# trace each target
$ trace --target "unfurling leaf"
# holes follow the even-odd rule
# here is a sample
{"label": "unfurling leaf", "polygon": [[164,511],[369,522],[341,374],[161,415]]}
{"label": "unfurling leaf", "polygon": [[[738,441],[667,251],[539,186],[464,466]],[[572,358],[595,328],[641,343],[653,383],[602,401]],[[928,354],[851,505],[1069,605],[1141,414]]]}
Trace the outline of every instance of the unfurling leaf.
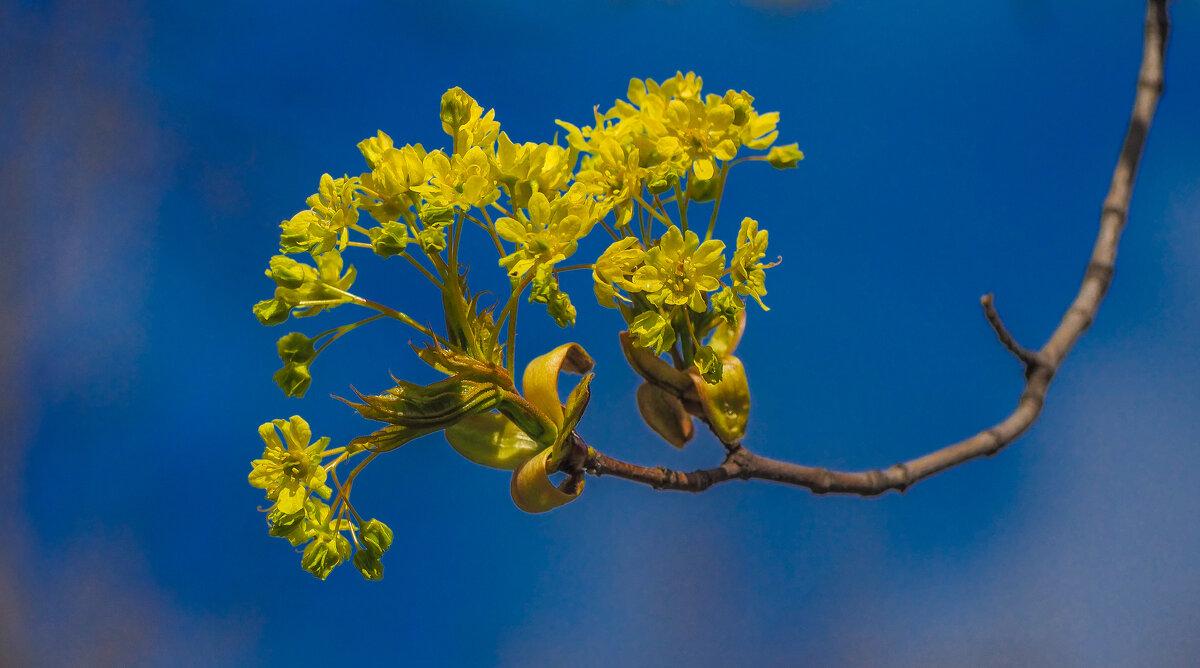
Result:
{"label": "unfurling leaf", "polygon": [[570,480],[563,484],[574,488],[569,491],[562,490],[550,480],[547,465],[552,450],[547,448],[526,462],[514,472],[510,484],[510,493],[516,506],[527,513],[539,513],[548,511],[561,506],[577,498],[583,489],[584,479]]}
{"label": "unfurling leaf", "polygon": [[505,416],[497,413],[482,413],[465,418],[445,431],[446,439],[457,452],[467,459],[477,464],[503,470],[514,470],[546,447],[538,443]]}
{"label": "unfurling leaf", "polygon": [[580,374],[588,373],[593,366],[594,362],[582,347],[575,343],[566,343],[536,358],[527,365],[522,378],[522,386],[525,398],[557,425],[563,425],[564,415],[557,389],[558,375],[563,371]]}

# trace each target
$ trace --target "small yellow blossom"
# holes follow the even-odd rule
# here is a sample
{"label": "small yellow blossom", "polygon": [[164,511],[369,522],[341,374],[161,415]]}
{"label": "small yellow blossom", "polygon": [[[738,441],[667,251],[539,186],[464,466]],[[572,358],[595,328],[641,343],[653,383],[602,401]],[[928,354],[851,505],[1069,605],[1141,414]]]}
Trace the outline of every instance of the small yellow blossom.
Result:
{"label": "small yellow blossom", "polygon": [[527,214],[520,210],[516,211],[517,219],[506,217],[496,220],[496,232],[501,238],[517,244],[517,250],[500,260],[500,264],[508,269],[510,277],[516,279],[522,277],[535,266],[552,266],[574,253],[577,247],[577,241],[589,233],[596,220],[589,200],[573,187],[567,194],[551,202],[541,192],[534,192],[529,198]]}
{"label": "small yellow blossom", "polygon": [[413,187],[414,191],[419,192],[429,204],[439,207],[453,207],[466,210],[475,207],[482,207],[495,201],[500,195],[491,160],[483,149],[474,146],[462,154],[448,156],[440,151],[430,152],[426,158],[424,165],[430,176],[429,184]]}
{"label": "small yellow blossom", "polygon": [[743,219],[737,238],[737,247],[730,265],[730,271],[734,287],[738,294],[752,296],[765,311],[767,308],[760,298],[767,293],[765,287],[765,269],[775,265],[764,265],[758,261],[764,257],[768,241],[768,231],[759,229],[757,221],[748,217]]}
{"label": "small yellow blossom", "polygon": [[650,248],[646,253],[645,264],[635,272],[631,281],[639,291],[646,293],[647,298],[656,305],[677,305],[688,304],[695,312],[705,312],[708,307],[704,294],[720,289],[720,277],[725,266],[724,243],[718,240],[709,240],[701,244],[697,235],[691,231],[684,233],[672,225],[661,239],[659,245]]}
{"label": "small yellow blossom", "polygon": [[[302,511],[309,493],[316,491],[326,497],[331,493],[325,485],[326,471],[321,465],[323,454],[329,442],[328,437],[323,437],[310,445],[311,431],[308,424],[299,416],[293,416],[287,421],[277,419],[259,426],[259,433],[266,445],[262,458],[252,462],[253,469],[248,478],[250,486],[266,490],[267,499],[275,502],[274,508],[284,515],[290,515]],[[281,442],[278,431],[282,433],[285,439]]]}

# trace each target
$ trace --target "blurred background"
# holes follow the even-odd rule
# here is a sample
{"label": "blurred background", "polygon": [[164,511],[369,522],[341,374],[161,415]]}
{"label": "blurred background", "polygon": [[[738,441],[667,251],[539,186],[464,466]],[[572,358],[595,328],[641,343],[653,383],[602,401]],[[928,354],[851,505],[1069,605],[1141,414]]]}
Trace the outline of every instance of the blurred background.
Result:
{"label": "blurred background", "polygon": [[[781,112],[780,143],[798,142],[807,157],[795,171],[750,164],[733,173],[717,230],[731,241],[742,215],[759,219],[784,263],[770,272],[767,314],[754,310],[741,349],[755,398],[746,444],[764,455],[841,469],[885,466],[965,437],[1003,417],[1016,404],[1022,374],[982,318],[977,299],[990,290],[1015,336],[1036,348],[1056,325],[1081,280],[1133,96],[1142,38],[1143,4],[1111,0],[661,2],[584,3],[17,3],[0,3],[0,231],[0,351],[0,665],[294,665],[302,661],[428,665],[1200,665],[1200,502],[1194,472],[1200,461],[1200,6],[1175,2],[1165,92],[1147,147],[1110,297],[1053,384],[1042,421],[1010,449],[881,499],[823,497],[766,483],[724,485],[697,496],[655,491],[616,479],[591,479],[582,500],[541,517],[521,514],[508,499],[508,474],[470,465],[433,436],[375,462],[355,491],[356,506],[396,529],[383,583],[365,582],[349,564],[317,582],[283,540],[267,537],[260,491],[246,485],[260,422],[299,413],[337,443],[375,429],[328,395],[388,388],[388,373],[420,374],[405,329],[382,322],[353,333],[319,359],[307,398],[287,400],[272,382],[276,339],[297,325],[263,328],[249,310],[274,287],[262,273],[276,248],[279,222],[301,208],[323,172],[357,174],[365,168],[354,144],[382,128],[400,143],[446,144],[437,116],[440,93],[462,85],[519,141],[550,141],[559,118],[583,125],[625,93],[628,79],[697,71],[711,92],[748,89],[760,110]],[[580,432],[597,448],[625,460],[688,469],[718,463],[721,447],[709,436],[678,452],[657,440],[634,411],[635,379],[616,346],[617,314],[594,305],[585,271],[564,281],[581,312],[575,330],[559,330],[540,308],[523,309],[518,363],[574,339],[598,360],[594,399]],[[407,265],[357,254],[360,292],[427,320],[439,312]],[[346,306],[297,328],[310,334],[357,318]]]}

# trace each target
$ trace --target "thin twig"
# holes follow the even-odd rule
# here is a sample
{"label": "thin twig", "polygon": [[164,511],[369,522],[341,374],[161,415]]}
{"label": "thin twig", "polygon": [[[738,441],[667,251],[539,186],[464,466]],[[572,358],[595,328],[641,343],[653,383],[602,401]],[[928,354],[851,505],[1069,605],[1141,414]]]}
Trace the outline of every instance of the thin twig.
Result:
{"label": "thin twig", "polygon": [[1029,350],[1018,344],[1013,336],[1004,325],[995,307],[993,295],[989,293],[980,298],[986,319],[995,332],[1001,344],[1022,362],[1027,369],[1038,364],[1037,353]]}

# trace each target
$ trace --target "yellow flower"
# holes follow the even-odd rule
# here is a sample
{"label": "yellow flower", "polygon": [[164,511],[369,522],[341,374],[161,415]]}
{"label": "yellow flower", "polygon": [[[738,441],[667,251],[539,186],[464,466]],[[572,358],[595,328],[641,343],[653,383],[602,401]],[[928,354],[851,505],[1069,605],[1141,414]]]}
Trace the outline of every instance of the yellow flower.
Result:
{"label": "yellow flower", "polygon": [[414,191],[418,192],[432,205],[440,207],[455,207],[461,209],[486,206],[498,198],[499,192],[491,160],[483,149],[475,146],[465,152],[448,157],[442,151],[435,151],[428,154],[424,163],[425,168],[430,176],[429,184],[413,187]]}
{"label": "yellow flower", "polygon": [[359,145],[373,171],[361,177],[362,185],[385,197],[399,198],[427,181],[428,177],[424,164],[427,154],[421,145],[407,145],[401,148],[387,147],[377,151],[373,148],[364,148],[364,145],[374,140],[366,140]]}
{"label": "yellow flower", "polygon": [[490,151],[499,131],[499,123],[494,120],[494,109],[484,114],[480,105],[469,95],[458,86],[447,91],[442,98],[440,115],[444,131],[454,139],[455,153],[464,153],[471,147],[487,147]]}
{"label": "yellow flower", "polygon": [[500,264],[508,269],[510,277],[516,279],[522,277],[535,266],[552,266],[575,252],[578,240],[587,235],[595,224],[594,204],[578,188],[574,187],[567,193],[551,202],[544,194],[535,191],[529,198],[527,214],[520,210],[516,212],[518,219],[504,217],[496,220],[496,232],[501,238],[517,244],[517,249],[511,254],[501,259]]}
{"label": "yellow flower", "polygon": [[725,262],[723,251],[726,245],[718,240],[709,240],[701,244],[697,235],[691,231],[684,233],[672,225],[657,245],[646,251],[645,264],[634,273],[631,281],[639,291],[645,292],[648,299],[656,305],[678,305],[687,304],[696,312],[707,311],[706,293],[719,289]]}
{"label": "yellow flower", "polygon": [[519,145],[512,142],[505,132],[501,132],[498,139],[494,163],[497,181],[507,190],[513,207],[525,208],[532,192],[555,193],[565,190],[570,182],[573,162],[569,149],[553,144],[541,144],[527,143]]}
{"label": "yellow flower", "polygon": [[616,307],[616,297],[628,302],[629,300],[615,291],[613,285],[628,291],[638,291],[637,286],[629,280],[645,259],[645,252],[635,237],[626,237],[611,244],[599,257],[593,266],[594,291],[599,302],[603,307]]}
{"label": "yellow flower", "polygon": [[[275,502],[274,508],[284,515],[291,515],[302,510],[310,492],[315,491],[328,498],[330,491],[325,485],[326,471],[320,464],[329,439],[325,436],[310,445],[311,431],[308,424],[299,416],[293,416],[287,421],[278,419],[260,426],[259,433],[266,445],[262,459],[252,462],[253,469],[247,478],[251,486],[266,490],[267,499]],[[280,439],[277,430],[283,434],[286,445]]]}
{"label": "yellow flower", "polygon": [[706,180],[713,178],[715,171],[715,159],[726,161],[736,156],[738,146],[735,142],[737,135],[730,131],[734,116],[734,109],[713,95],[707,104],[695,99],[669,101],[666,109],[667,129],[668,135],[658,141],[659,150],[664,153],[681,151],[690,158],[692,169],[697,179]]}
{"label": "yellow flower", "polygon": [[581,162],[580,169],[575,181],[582,185],[586,193],[595,196],[601,218],[610,211],[615,211],[617,226],[626,226],[633,217],[633,196],[641,191],[643,170],[639,165],[639,149],[623,147],[611,136],[597,136],[588,146],[594,155],[585,157]]}
{"label": "yellow flower", "polygon": [[758,222],[746,216],[742,222],[737,239],[737,247],[730,265],[730,271],[734,287],[739,295],[751,295],[764,310],[768,309],[760,298],[766,294],[764,269],[774,266],[774,264],[765,265],[757,261],[764,257],[768,241],[768,231],[758,229]]}

